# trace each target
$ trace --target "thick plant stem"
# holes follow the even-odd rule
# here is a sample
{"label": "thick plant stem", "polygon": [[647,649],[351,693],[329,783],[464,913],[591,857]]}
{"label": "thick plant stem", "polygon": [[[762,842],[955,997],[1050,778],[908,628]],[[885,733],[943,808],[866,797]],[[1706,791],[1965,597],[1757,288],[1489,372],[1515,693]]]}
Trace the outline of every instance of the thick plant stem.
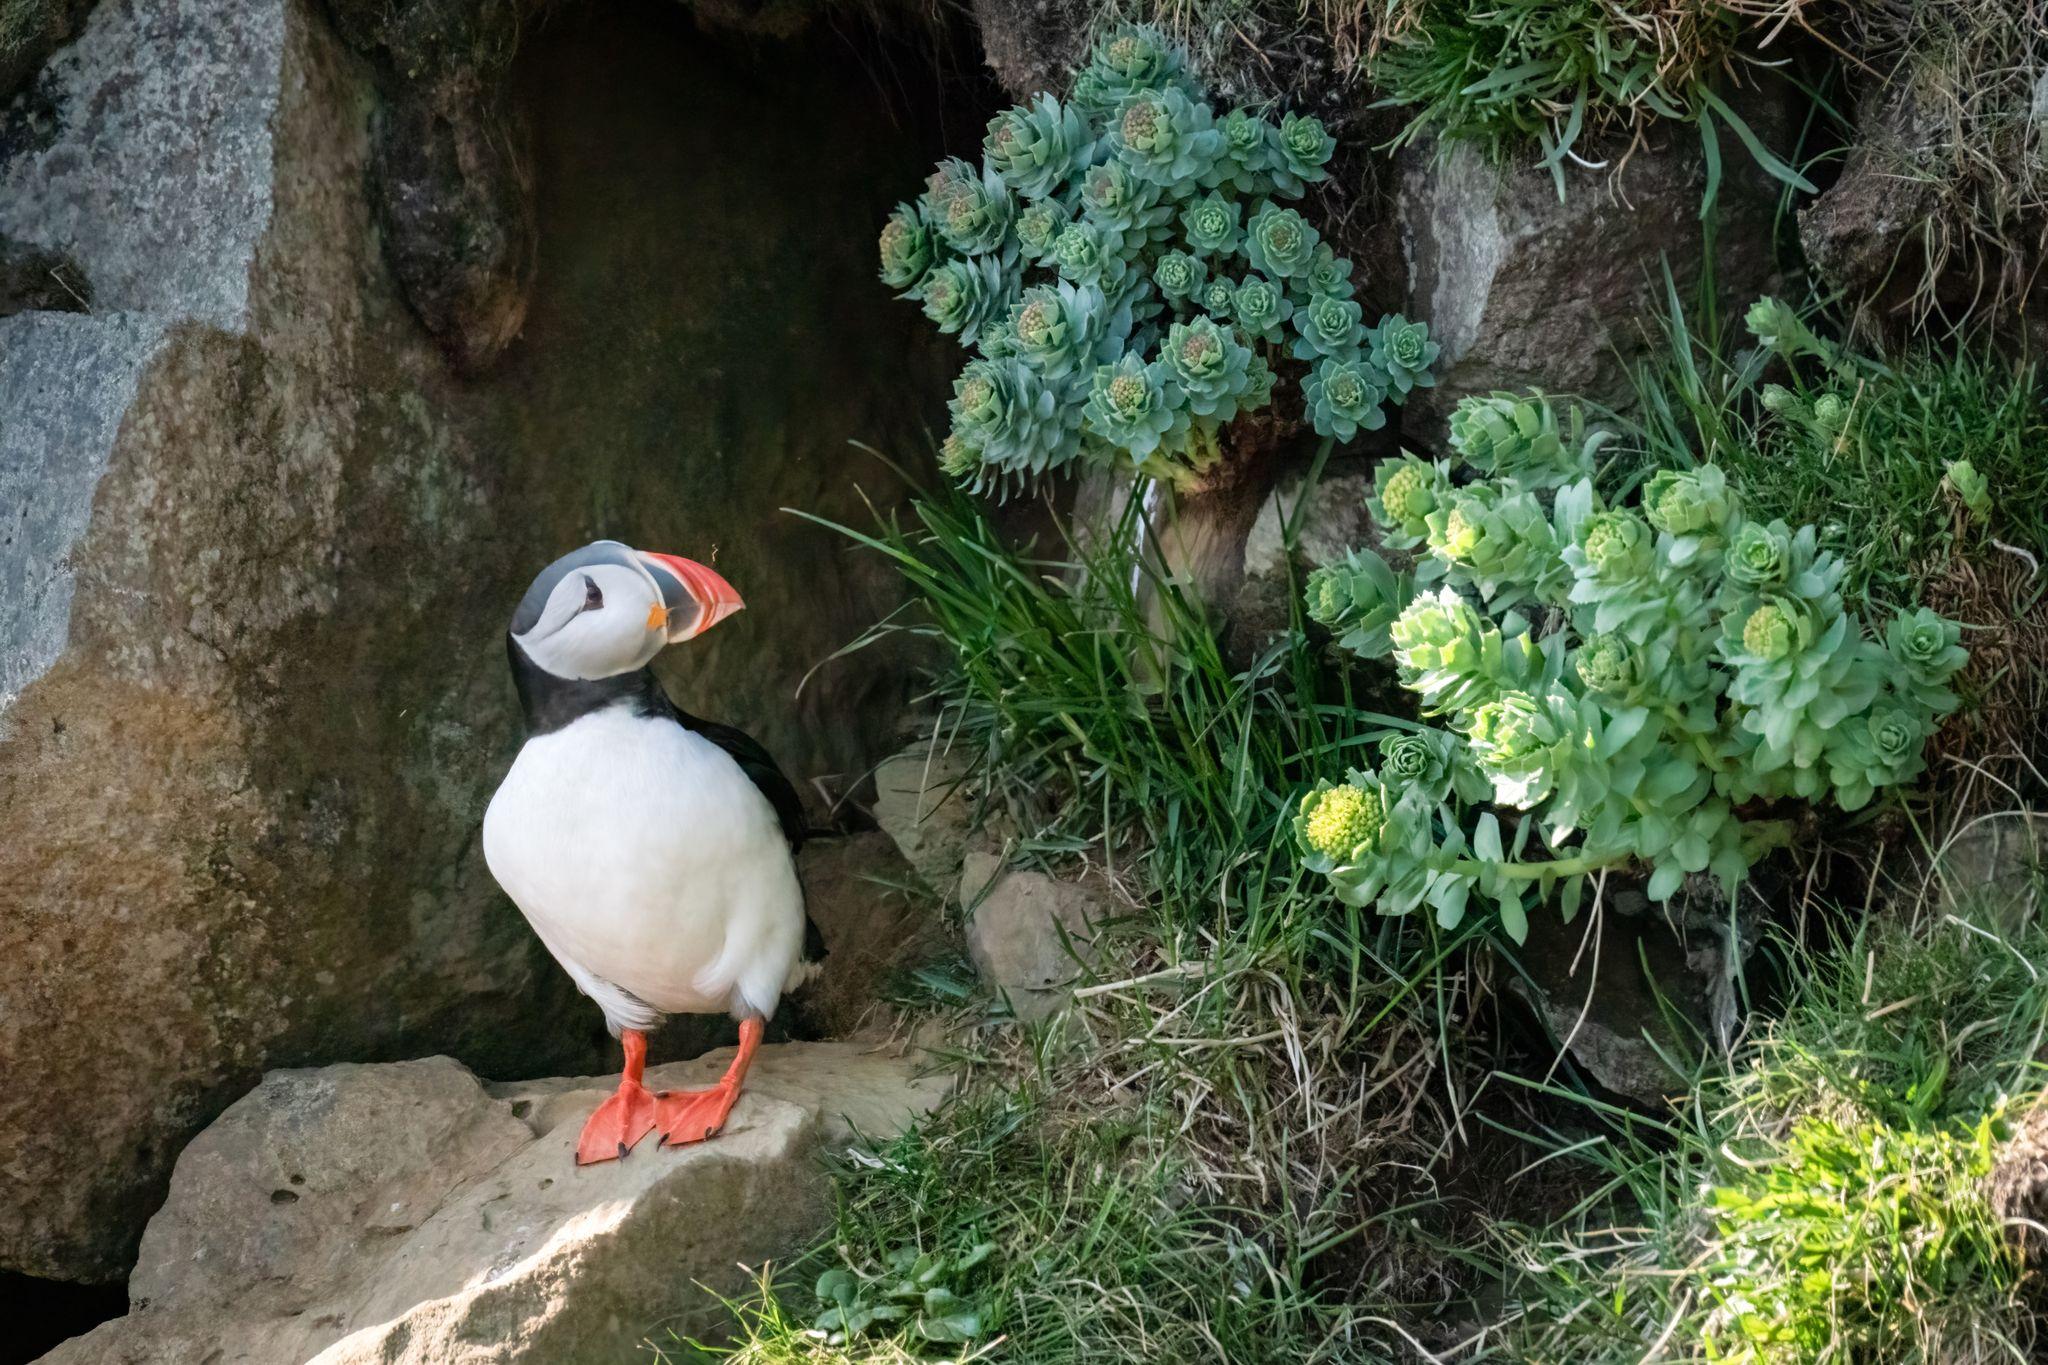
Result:
{"label": "thick plant stem", "polygon": [[1533,881],[1546,877],[1569,877],[1618,866],[1629,860],[1626,854],[1597,859],[1587,854],[1532,863],[1518,862],[1504,862],[1496,864],[1474,859],[1461,859],[1453,864],[1453,870],[1476,877],[1491,872],[1510,880]]}

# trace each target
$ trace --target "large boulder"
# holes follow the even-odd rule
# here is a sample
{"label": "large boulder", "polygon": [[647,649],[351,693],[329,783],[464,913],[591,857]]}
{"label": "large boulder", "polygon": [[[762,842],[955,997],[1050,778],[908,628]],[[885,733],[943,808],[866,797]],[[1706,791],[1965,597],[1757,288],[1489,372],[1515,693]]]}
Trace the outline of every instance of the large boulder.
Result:
{"label": "large boulder", "polygon": [[759,734],[798,780],[865,770],[893,736],[909,680],[888,653],[805,672],[890,608],[887,574],[783,506],[854,521],[901,495],[881,465],[853,471],[847,436],[900,450],[921,437],[945,388],[945,351],[872,281],[870,225],[927,162],[938,93],[886,118],[876,86],[828,45],[733,53],[704,43],[680,14],[595,8],[556,22],[510,90],[533,120],[540,263],[521,336],[487,380],[458,381],[393,284],[368,198],[378,79],[309,0],[105,0],[0,118],[0,238],[68,260],[91,312],[22,309],[0,319],[0,947],[0,1270],[104,1281],[121,1277],[179,1146],[271,1066],[448,1052],[497,1077],[593,1068],[606,1054],[602,1029],[488,878],[474,837],[487,797],[520,739],[501,630],[532,572],[562,550],[601,535],[717,561],[751,609],[665,663],[679,701]]}
{"label": "large boulder", "polygon": [[[649,1138],[624,1160],[578,1168],[573,1153],[583,1119],[617,1082],[608,1076],[488,1086],[450,1058],[273,1072],[200,1135],[178,1159],[166,1205],[150,1222],[130,1286],[131,1312],[46,1355],[47,1365],[372,1365],[626,1360],[654,1332],[705,1333],[721,1320],[715,1297],[743,1289],[750,1265],[798,1248],[827,1221],[830,1195],[820,1155],[853,1139],[891,1135],[944,1096],[945,1081],[920,1075],[913,1061],[845,1042],[764,1047],[724,1132],[708,1142],[670,1149]],[[723,1053],[649,1071],[654,1089],[707,1085],[730,1059]]]}

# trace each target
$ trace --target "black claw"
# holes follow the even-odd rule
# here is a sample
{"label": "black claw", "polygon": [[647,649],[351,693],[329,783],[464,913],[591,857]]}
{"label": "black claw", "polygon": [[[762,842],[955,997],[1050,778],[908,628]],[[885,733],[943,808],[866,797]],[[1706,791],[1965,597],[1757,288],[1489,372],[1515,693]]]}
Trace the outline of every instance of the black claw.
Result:
{"label": "black claw", "polygon": [[618,1142],[618,1158],[623,1159],[629,1155],[629,1147],[623,1142]]}

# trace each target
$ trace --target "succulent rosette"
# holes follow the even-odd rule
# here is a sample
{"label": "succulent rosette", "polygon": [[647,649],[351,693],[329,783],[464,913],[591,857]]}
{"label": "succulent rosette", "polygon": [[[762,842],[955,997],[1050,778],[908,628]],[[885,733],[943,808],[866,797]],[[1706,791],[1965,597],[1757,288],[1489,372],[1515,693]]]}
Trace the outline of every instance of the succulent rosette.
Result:
{"label": "succulent rosette", "polygon": [[1435,381],[1429,370],[1440,354],[1440,345],[1429,338],[1427,325],[1421,322],[1411,322],[1398,313],[1382,316],[1377,326],[1367,329],[1366,338],[1371,359],[1388,377],[1389,396],[1398,404],[1404,403],[1409,392],[1418,387],[1434,387]]}
{"label": "succulent rosette", "polygon": [[1502,645],[1501,634],[1453,588],[1446,587],[1416,596],[1389,627],[1390,640],[1403,687],[1418,694],[1430,714],[1467,709],[1492,698],[1498,692]]}
{"label": "succulent rosette", "polygon": [[964,255],[1001,253],[1008,237],[1015,206],[1008,188],[991,168],[977,177],[954,178],[933,220],[941,239],[954,251]]}
{"label": "succulent rosette", "polygon": [[953,419],[952,431],[961,441],[980,451],[983,464],[1011,474],[1038,474],[1071,460],[1079,448],[1078,414],[1059,400],[1058,392],[1019,360],[1007,358],[970,360],[954,383],[954,396],[948,403]]}
{"label": "succulent rosette", "polygon": [[1094,222],[1083,219],[1066,224],[1054,241],[1049,262],[1060,276],[1076,284],[1097,285],[1108,295],[1121,284],[1128,270],[1127,258],[1123,255],[1121,238],[1112,231]]}
{"label": "succulent rosette", "polygon": [[1213,192],[1188,202],[1180,217],[1183,235],[1191,252],[1198,256],[1226,257],[1236,252],[1240,241],[1242,204],[1220,193]]}
{"label": "succulent rosette", "polygon": [[1162,255],[1154,266],[1153,280],[1163,298],[1176,303],[1194,299],[1200,292],[1207,281],[1207,267],[1202,261],[1184,252],[1171,251]]}
{"label": "succulent rosette", "polygon": [[1235,285],[1226,276],[1216,275],[1209,278],[1197,293],[1196,300],[1207,315],[1218,321],[1229,321],[1233,317],[1236,300]]}
{"label": "succulent rosette", "polygon": [[1287,113],[1272,134],[1273,158],[1272,174],[1277,190],[1292,196],[1300,196],[1307,185],[1328,178],[1327,164],[1334,154],[1337,143],[1320,120],[1308,115]]}
{"label": "succulent rosette", "polygon": [[1249,413],[1263,409],[1271,402],[1277,376],[1264,356],[1254,349],[1247,364],[1245,392],[1239,398],[1239,413]]}
{"label": "succulent rosette", "polygon": [[919,292],[924,313],[942,333],[959,335],[963,345],[973,345],[985,324],[994,317],[1006,298],[1005,281],[994,259],[984,258],[946,260],[930,271]]}
{"label": "succulent rosette", "polygon": [[1239,108],[1230,111],[1216,123],[1222,138],[1222,153],[1203,183],[1213,188],[1227,188],[1244,195],[1264,194],[1273,188],[1272,170],[1277,163],[1273,144],[1278,131],[1269,121],[1249,109]]}
{"label": "succulent rosette", "polygon": [[983,172],[959,157],[948,157],[939,162],[925,180],[926,187],[916,206],[922,218],[936,229],[945,222],[949,203],[968,186],[979,184]]}
{"label": "succulent rosette", "polygon": [[900,292],[905,297],[914,297],[918,287],[937,260],[936,247],[930,230],[916,208],[900,203],[885,222],[878,241],[880,278],[885,285]]}
{"label": "succulent rosette", "polygon": [[984,358],[999,359],[1014,356],[1017,350],[1017,338],[1010,318],[991,317],[983,325],[977,335],[975,347]]}
{"label": "succulent rosette", "polygon": [[1789,361],[1805,354],[1832,359],[1832,348],[1815,336],[1792,308],[1777,299],[1767,296],[1758,299],[1747,311],[1744,325],[1761,344]]}
{"label": "succulent rosette", "polygon": [[1923,608],[1896,616],[1886,631],[1885,647],[1894,669],[1894,682],[1900,691],[1939,716],[1955,711],[1959,703],[1950,686],[1951,678],[1968,663],[1968,651],[1960,645],[1961,626],[1928,609]]}
{"label": "succulent rosette", "polygon": [[1623,509],[1594,511],[1578,522],[1573,541],[1562,548],[1560,557],[1573,579],[1565,597],[1574,606],[1591,608],[1591,627],[1594,632],[1623,632],[1640,640],[1673,609],[1675,597],[1683,596],[1683,605],[1689,612],[1699,597],[1695,588],[1670,584],[1659,577],[1654,533],[1636,512]]}
{"label": "succulent rosette", "polygon": [[1354,297],[1353,264],[1349,259],[1337,256],[1328,244],[1319,244],[1312,253],[1307,270],[1289,282],[1302,292],[1303,298],[1325,295],[1348,300]]}
{"label": "succulent rosette", "polygon": [[1221,135],[1213,125],[1213,114],[1208,105],[1192,99],[1177,87],[1141,91],[1124,101],[1110,125],[1105,139],[1115,155],[1138,177],[1178,196],[1193,188],[1213,167],[1222,149]]}
{"label": "succulent rosette", "polygon": [[1552,406],[1542,395],[1495,394],[1470,396],[1459,401],[1450,418],[1449,440],[1453,449],[1478,472],[1496,478],[1512,478],[1530,488],[1555,488],[1590,474],[1583,445],[1565,440]]}
{"label": "succulent rosette", "polygon": [[1184,398],[1188,411],[1194,416],[1226,421],[1235,415],[1249,385],[1248,367],[1252,356],[1249,348],[1209,317],[1197,317],[1175,324],[1169,330],[1162,348],[1162,361]]}
{"label": "succulent rosette", "polygon": [[1340,635],[1339,646],[1370,658],[1384,656],[1391,647],[1388,628],[1412,595],[1408,583],[1379,556],[1369,551],[1355,549],[1344,557],[1312,572],[1306,585],[1305,606],[1310,619]]}
{"label": "succulent rosette", "polygon": [[1089,396],[1082,412],[1088,432],[1141,461],[1159,451],[1175,449],[1190,420],[1173,383],[1160,364],[1147,365],[1134,353],[1127,353],[1114,364],[1098,367],[1091,378]]}
{"label": "succulent rosette", "polygon": [[1372,737],[1379,757],[1379,771],[1389,790],[1401,793],[1401,800],[1432,806],[1454,795],[1465,802],[1479,802],[1491,799],[1491,783],[1471,763],[1469,748],[1452,732],[1431,728],[1415,730],[1389,730]]}
{"label": "succulent rosette", "polygon": [[1688,470],[1662,470],[1653,475],[1643,490],[1641,505],[1652,526],[1671,538],[1667,554],[1674,565],[1688,564],[1695,556],[1719,549],[1737,512],[1735,496],[1727,485],[1725,473],[1716,465],[1704,465]]}
{"label": "succulent rosette", "polygon": [[1793,534],[1782,520],[1767,523],[1747,520],[1737,528],[1723,553],[1723,573],[1728,583],[1745,592],[1759,593],[1783,587],[1794,568]]}
{"label": "succulent rosette", "polygon": [[1452,490],[1445,467],[1404,453],[1397,458],[1381,461],[1375,472],[1374,492],[1367,498],[1366,506],[1385,533],[1385,543],[1394,549],[1408,549],[1422,543],[1429,533],[1427,517],[1448,503]]}
{"label": "succulent rosette", "polygon": [[1231,315],[1241,332],[1248,338],[1276,343],[1281,340],[1283,327],[1292,315],[1293,307],[1282,289],[1271,281],[1256,275],[1249,275],[1236,283],[1233,291]]}
{"label": "succulent rosette", "polygon": [[1970,460],[1952,460],[1945,465],[1944,485],[1976,520],[1984,521],[1990,518],[1992,503],[1988,480]]}
{"label": "succulent rosette", "polygon": [[1503,494],[1491,485],[1480,484],[1453,492],[1447,504],[1425,516],[1431,554],[1462,571],[1489,604],[1505,605],[1533,597],[1548,601],[1558,596],[1564,572],[1551,523],[1532,494],[1525,492]]}
{"label": "succulent rosette", "polygon": [[1028,288],[1010,314],[1008,327],[1013,339],[1011,352],[1047,380],[1059,380],[1079,371],[1088,371],[1109,357],[1103,353],[1113,347],[1109,334],[1109,306],[1097,286],[1062,282]]}
{"label": "succulent rosette", "polygon": [[1325,357],[1343,360],[1357,360],[1366,332],[1361,320],[1362,308],[1357,302],[1328,295],[1316,295],[1311,298],[1307,306],[1296,311],[1292,319],[1295,335],[1289,350],[1295,359],[1313,362]]}
{"label": "succulent rosette", "polygon": [[1813,769],[1830,731],[1848,717],[1866,710],[1880,687],[1882,670],[1855,623],[1842,611],[1837,597],[1817,601],[1774,595],[1762,598],[1746,612],[1731,612],[1724,620],[1720,650],[1724,663],[1733,671],[1727,686],[1728,699],[1743,706],[1742,727],[1763,741],[1753,763],[1760,772],[1788,766],[1803,771],[1796,794],[1809,797],[1817,792],[1820,774]]}
{"label": "succulent rosette", "polygon": [[1825,755],[1837,805],[1849,812],[1867,805],[1877,788],[1899,785],[1920,774],[1925,768],[1922,752],[1930,731],[1920,713],[1881,700],[1867,714],[1850,718],[1830,731]]}
{"label": "succulent rosette", "polygon": [[1076,169],[1087,164],[1093,142],[1082,116],[1050,94],[1040,94],[1029,102],[997,114],[988,124],[983,146],[987,163],[1013,192],[1026,198],[1041,199],[1055,194]]}
{"label": "succulent rosette", "polygon": [[1297,211],[1268,200],[1254,213],[1246,228],[1245,253],[1254,270],[1275,279],[1290,279],[1307,274],[1315,262],[1321,236]]}
{"label": "succulent rosette", "polygon": [[1386,394],[1377,371],[1361,359],[1325,358],[1318,362],[1302,385],[1312,428],[1320,435],[1348,442],[1361,430],[1373,430],[1385,425],[1386,419],[1382,407]]}
{"label": "succulent rosette", "polygon": [[1544,801],[1557,784],[1559,770],[1578,731],[1567,723],[1573,709],[1568,705],[1548,705],[1528,693],[1510,690],[1471,709],[1463,727],[1474,761],[1493,786],[1493,798],[1498,804],[1525,809]]}
{"label": "succulent rosette", "polygon": [[1161,202],[1159,187],[1137,178],[1122,161],[1112,160],[1090,167],[1084,174],[1079,188],[1083,214],[1125,241],[1139,241],[1171,216],[1171,208]]}
{"label": "succulent rosette", "polygon": [[1134,94],[1165,87],[1179,87],[1191,95],[1195,93],[1185,52],[1152,25],[1128,25],[1098,42],[1074,84],[1071,102],[1090,116],[1109,118]]}
{"label": "succulent rosette", "polygon": [[1572,656],[1573,671],[1588,690],[1614,700],[1633,701],[1639,697],[1644,681],[1644,663],[1638,647],[1626,637],[1616,633],[1603,633],[1586,637]]}
{"label": "succulent rosette", "polygon": [[1014,218],[1012,231],[1022,258],[1029,263],[1040,263],[1049,256],[1060,233],[1071,219],[1071,213],[1060,200],[1048,198],[1025,205]]}
{"label": "succulent rosette", "polygon": [[949,432],[940,445],[938,453],[939,469],[948,476],[957,480],[966,478],[980,464],[982,459],[980,450],[957,432]]}
{"label": "succulent rosette", "polygon": [[[1294,837],[1305,867],[1328,876],[1333,890],[1343,903],[1360,906],[1377,904],[1384,913],[1401,914],[1413,911],[1456,874],[1452,871],[1461,847],[1454,830],[1440,844],[1433,834],[1431,818],[1422,803],[1391,791],[1373,773],[1353,771],[1341,786],[1323,780],[1299,800],[1293,826]],[[1459,909],[1464,884],[1460,879]]]}

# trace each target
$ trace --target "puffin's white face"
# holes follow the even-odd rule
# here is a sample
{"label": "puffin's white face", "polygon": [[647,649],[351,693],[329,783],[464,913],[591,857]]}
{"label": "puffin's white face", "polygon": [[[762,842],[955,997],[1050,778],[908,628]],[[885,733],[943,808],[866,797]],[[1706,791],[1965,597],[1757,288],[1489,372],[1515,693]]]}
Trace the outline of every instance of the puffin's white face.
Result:
{"label": "puffin's white face", "polygon": [[691,639],[743,607],[741,599],[728,583],[708,567],[680,557],[634,550],[616,541],[598,541],[558,560],[538,576],[515,613],[511,633],[525,654],[544,671],[563,679],[592,680],[632,672],[646,665],[665,645]]}

